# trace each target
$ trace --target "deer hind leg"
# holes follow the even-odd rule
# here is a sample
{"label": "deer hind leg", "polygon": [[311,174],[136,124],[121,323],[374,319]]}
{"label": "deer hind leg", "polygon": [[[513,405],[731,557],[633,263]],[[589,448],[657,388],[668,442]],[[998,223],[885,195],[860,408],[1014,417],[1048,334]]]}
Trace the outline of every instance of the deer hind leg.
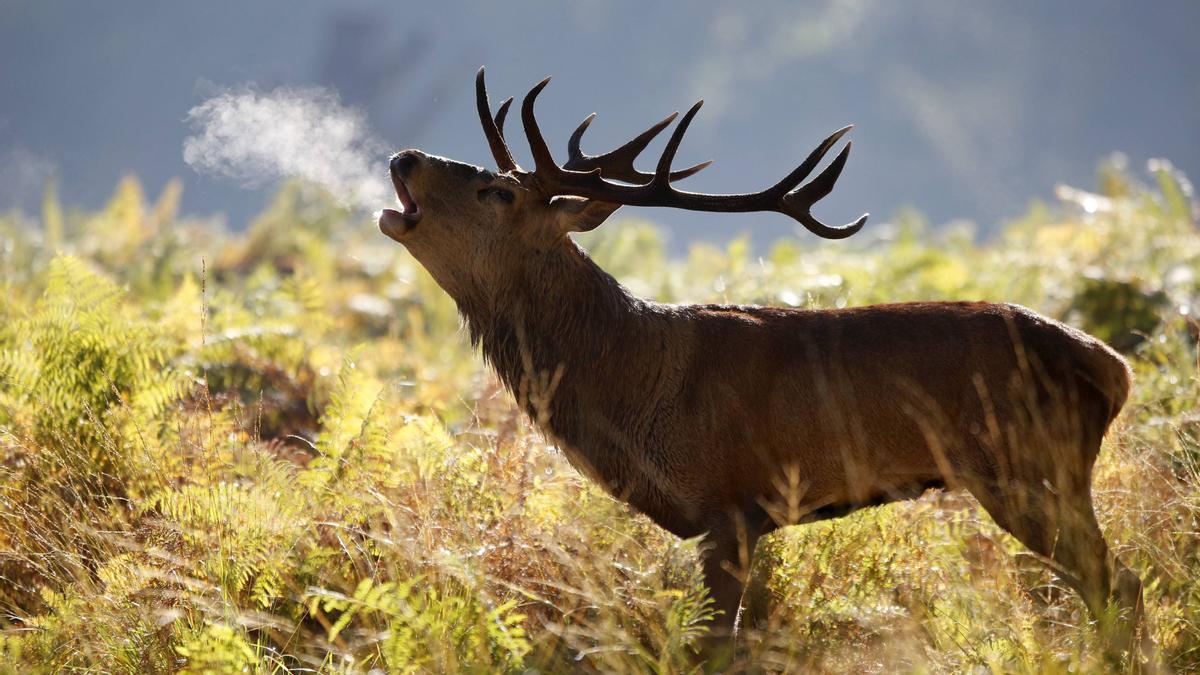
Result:
{"label": "deer hind leg", "polygon": [[1006,498],[996,499],[992,493],[979,499],[996,522],[1032,551],[1048,559],[1055,573],[1078,594],[1106,637],[1108,658],[1117,663],[1127,656],[1133,661],[1139,658],[1131,649],[1139,645],[1142,665],[1149,665],[1154,650],[1147,635],[1138,633],[1143,629],[1144,607],[1141,581],[1135,573],[1121,564],[1112,554],[1100,530],[1089,496],[1055,494],[1048,485],[1023,486],[1008,489]]}
{"label": "deer hind leg", "polygon": [[968,486],[997,523],[1034,552],[1049,560],[1056,574],[1080,595],[1087,608],[1109,638],[1110,655],[1124,653],[1132,646],[1143,617],[1142,584],[1135,573],[1121,565],[1113,556],[1097,522],[1091,496],[1092,465],[1098,455],[1109,412],[1102,407],[1084,399],[1072,411],[1047,420],[1033,433],[1024,434],[1030,446],[992,454],[1005,463],[997,474]]}
{"label": "deer hind leg", "polygon": [[987,508],[995,521],[1032,551],[1049,560],[1054,570],[1066,584],[1078,592],[1089,612],[1098,617],[1102,615],[1111,591],[1110,554],[1090,504],[1070,503],[1050,491],[1054,488],[1044,485],[1011,485],[1001,508]]}

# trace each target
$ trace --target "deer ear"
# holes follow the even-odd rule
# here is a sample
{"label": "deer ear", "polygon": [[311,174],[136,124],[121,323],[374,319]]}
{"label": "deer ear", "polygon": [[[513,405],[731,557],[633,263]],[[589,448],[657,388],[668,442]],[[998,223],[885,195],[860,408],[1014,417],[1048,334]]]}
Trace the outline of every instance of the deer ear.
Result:
{"label": "deer ear", "polygon": [[569,196],[561,196],[555,198],[552,203],[555,209],[555,215],[560,231],[565,232],[587,232],[599,226],[614,212],[622,205],[598,200]]}

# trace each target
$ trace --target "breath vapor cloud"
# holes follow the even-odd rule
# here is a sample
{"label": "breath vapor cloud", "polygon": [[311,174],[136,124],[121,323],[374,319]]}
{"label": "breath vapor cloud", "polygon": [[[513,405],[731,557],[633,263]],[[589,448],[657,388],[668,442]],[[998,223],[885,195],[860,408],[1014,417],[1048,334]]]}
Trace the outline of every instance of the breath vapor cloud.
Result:
{"label": "breath vapor cloud", "polygon": [[279,88],[266,93],[250,90],[220,94],[191,109],[187,117],[196,132],[183,141],[184,161],[195,170],[230,177],[249,187],[259,186],[286,177],[299,177],[323,187],[345,206],[370,211],[389,200],[390,190],[385,178],[385,145],[372,136],[362,113],[343,106],[334,92],[320,88]]}

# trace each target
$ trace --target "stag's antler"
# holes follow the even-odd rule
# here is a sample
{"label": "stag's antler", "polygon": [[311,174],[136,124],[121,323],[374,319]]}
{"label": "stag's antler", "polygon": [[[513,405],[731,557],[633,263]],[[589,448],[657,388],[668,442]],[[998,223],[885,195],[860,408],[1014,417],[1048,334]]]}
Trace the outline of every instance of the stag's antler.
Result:
{"label": "stag's antler", "polygon": [[500,171],[521,171],[520,167],[512,157],[502,133],[503,124],[508,110],[513,100],[511,97],[502,104],[494,119],[491,115],[484,77],[484,68],[481,67],[477,74],[476,82],[477,110],[485,135],[494,158]]}
{"label": "stag's antler", "polygon": [[[674,113],[615,150],[595,156],[584,154],[579,146],[582,136],[596,116],[593,112],[579,126],[572,135],[568,143],[569,160],[564,165],[565,169],[584,171],[600,169],[604,178],[619,180],[631,183],[647,183],[653,178],[653,174],[644,173],[634,169],[633,162],[652,140],[676,118],[679,113]],[[502,171],[521,171],[509,152],[504,134],[504,122],[514,98],[510,97],[503,102],[492,119],[484,78],[484,69],[480,68],[476,81],[477,107],[483,127],[494,157]],[[712,161],[706,161],[689,168],[671,173],[671,180],[680,180],[692,175],[710,165]]]}
{"label": "stag's antler", "polygon": [[[706,194],[676,190],[671,182],[689,176],[707,166],[707,162],[674,173],[670,169],[684,134],[704,101],[699,101],[686,113],[668,140],[653,174],[645,174],[633,168],[633,160],[676,116],[671,115],[625,145],[599,156],[585,156],[579,149],[579,140],[593,118],[589,116],[573,134],[569,143],[569,161],[560,167],[554,159],[538,126],[534,113],[534,102],[551,78],[546,78],[532,89],[522,101],[522,121],[535,163],[534,177],[540,190],[548,196],[569,195],[634,206],[659,206],[711,212],[743,212],[774,211],[790,216],[818,236],[829,239],[844,239],[860,230],[869,216],[865,214],[850,224],[839,227],[827,226],[811,215],[811,206],[831,192],[847,160],[851,144],[847,144],[825,170],[809,183],[799,186],[828,152],[852,127],[847,126],[831,134],[794,170],[775,185],[760,192],[739,194]],[[491,117],[481,69],[477,79],[477,102],[482,123],[498,165],[505,171],[518,170],[500,130],[512,98],[504,103],[495,119]],[[636,184],[630,185],[612,183],[609,178]]]}
{"label": "stag's antler", "polygon": [[[654,138],[678,116],[677,112],[668,116],[625,144],[609,152],[593,156],[584,154],[580,148],[580,139],[597,114],[591,113],[574,131],[568,142],[569,160],[563,165],[564,169],[583,172],[599,169],[603,178],[620,180],[628,183],[641,184],[651,181],[655,175],[641,172],[634,168],[633,162]],[[709,160],[680,171],[670,173],[671,181],[687,178],[713,163]]]}

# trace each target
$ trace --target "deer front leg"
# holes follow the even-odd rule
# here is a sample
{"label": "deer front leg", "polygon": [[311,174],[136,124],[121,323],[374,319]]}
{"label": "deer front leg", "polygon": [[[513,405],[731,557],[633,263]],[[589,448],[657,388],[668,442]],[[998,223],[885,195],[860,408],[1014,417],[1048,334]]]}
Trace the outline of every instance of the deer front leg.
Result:
{"label": "deer front leg", "polygon": [[706,672],[720,672],[730,668],[735,658],[735,637],[744,582],[735,573],[737,569],[734,562],[739,559],[737,540],[723,528],[711,530],[705,537],[700,550],[704,582],[708,589],[715,615],[710,626],[709,633],[699,643],[699,656]]}
{"label": "deer front leg", "polygon": [[745,519],[740,517],[728,518],[722,517],[705,537],[701,549],[701,559],[704,578],[716,613],[708,635],[700,645],[701,657],[706,661],[705,670],[712,672],[721,671],[731,667],[736,657],[736,639],[742,621],[741,606],[758,534],[745,528]]}
{"label": "deer front leg", "polygon": [[[732,517],[724,518],[709,531],[704,540],[701,553],[704,579],[713,602],[713,607],[718,613],[714,620],[712,631],[715,637],[732,637],[740,628],[741,610],[746,581],[750,576],[753,555],[759,536],[758,530],[747,527],[745,518],[738,514]],[[754,611],[762,611],[757,606]]]}
{"label": "deer front leg", "polygon": [[711,631],[715,637],[725,638],[730,637],[735,633],[743,590],[743,582],[735,575],[736,569],[733,565],[737,559],[736,547],[728,542],[713,542],[713,546],[702,554],[703,576],[716,612]]}

